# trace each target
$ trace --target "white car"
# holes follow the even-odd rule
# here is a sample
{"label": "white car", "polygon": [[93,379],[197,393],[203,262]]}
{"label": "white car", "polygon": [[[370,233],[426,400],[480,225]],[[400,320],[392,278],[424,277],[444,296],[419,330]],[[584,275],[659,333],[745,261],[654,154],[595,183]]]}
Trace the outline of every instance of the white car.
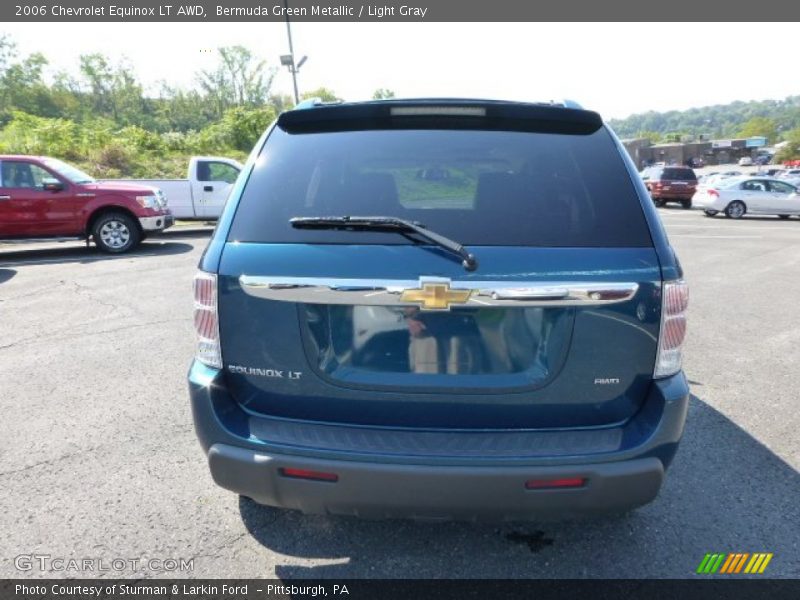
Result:
{"label": "white car", "polygon": [[738,162],[739,166],[751,166],[755,163],[753,163],[753,159],[750,157],[741,157]]}
{"label": "white car", "polygon": [[709,174],[701,179],[698,179],[698,183],[701,183],[705,185],[709,185],[716,184],[720,182],[729,178],[734,177],[742,176],[744,174],[740,171],[727,171],[723,172],[714,172]]}
{"label": "white car", "polygon": [[788,183],[799,189],[800,189],[800,176],[796,176],[794,177],[789,177],[779,179],[783,182],[784,182]]}
{"label": "white car", "polygon": [[777,215],[784,220],[793,215],[800,215],[800,194],[797,187],[785,181],[767,177],[752,177],[745,176],[730,178],[699,186],[692,200],[693,207],[702,209],[707,216],[712,217],[721,212],[730,218],[738,219],[746,214]]}

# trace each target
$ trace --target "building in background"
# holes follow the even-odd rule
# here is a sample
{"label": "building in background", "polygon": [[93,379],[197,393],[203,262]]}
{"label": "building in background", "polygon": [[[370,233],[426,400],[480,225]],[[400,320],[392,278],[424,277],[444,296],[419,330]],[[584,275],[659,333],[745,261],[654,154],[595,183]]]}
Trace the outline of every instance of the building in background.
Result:
{"label": "building in background", "polygon": [[716,165],[736,163],[744,156],[755,159],[767,152],[767,139],[763,137],[752,137],[750,138],[726,139],[703,141],[677,142],[653,144],[647,139],[642,138],[623,140],[624,145],[639,170],[646,166],[658,163],[681,165],[694,164]]}

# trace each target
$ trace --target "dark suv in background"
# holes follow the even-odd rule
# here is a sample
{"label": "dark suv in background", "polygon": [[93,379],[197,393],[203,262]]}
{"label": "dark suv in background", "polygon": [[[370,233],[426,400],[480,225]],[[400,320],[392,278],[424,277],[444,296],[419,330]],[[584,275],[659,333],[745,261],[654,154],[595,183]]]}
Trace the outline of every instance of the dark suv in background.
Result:
{"label": "dark suv in background", "polygon": [[669,202],[677,202],[687,209],[692,207],[692,199],[697,187],[697,176],[691,168],[678,166],[653,166],[645,169],[641,172],[641,176],[656,206],[663,207]]}
{"label": "dark suv in background", "polygon": [[680,365],[689,293],[656,211],[624,148],[596,113],[572,106],[471,100],[398,100],[332,105],[310,103],[281,115],[258,143],[236,183],[193,283],[198,350],[188,376],[195,427],[216,484],[261,503],[311,512],[388,517],[513,519],[626,510],[654,500],[682,435],[690,392]]}

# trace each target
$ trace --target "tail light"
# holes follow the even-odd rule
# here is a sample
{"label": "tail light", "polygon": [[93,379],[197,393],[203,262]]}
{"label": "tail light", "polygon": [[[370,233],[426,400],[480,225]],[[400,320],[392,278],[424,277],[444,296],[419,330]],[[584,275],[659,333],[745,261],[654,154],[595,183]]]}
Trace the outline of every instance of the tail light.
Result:
{"label": "tail light", "polygon": [[525,488],[529,490],[548,489],[554,489],[577,488],[583,487],[586,483],[586,478],[578,477],[571,478],[545,479],[537,479],[527,480],[525,483]]}
{"label": "tail light", "polygon": [[708,196],[716,198],[719,198],[719,192],[715,189],[708,189],[706,193],[707,193]]}
{"label": "tail light", "polygon": [[288,478],[305,479],[315,481],[321,481],[334,483],[338,481],[339,478],[337,473],[323,472],[296,468],[281,467],[278,472],[283,476]]}
{"label": "tail light", "polygon": [[211,367],[218,368],[222,367],[219,333],[217,303],[217,275],[200,271],[196,275],[193,282],[194,298],[194,324],[197,336],[196,359]]}
{"label": "tail light", "polygon": [[660,378],[667,377],[676,373],[681,369],[683,344],[685,339],[687,322],[686,313],[688,306],[688,285],[682,280],[664,283],[663,288],[661,327],[656,365],[654,371],[654,378]]}

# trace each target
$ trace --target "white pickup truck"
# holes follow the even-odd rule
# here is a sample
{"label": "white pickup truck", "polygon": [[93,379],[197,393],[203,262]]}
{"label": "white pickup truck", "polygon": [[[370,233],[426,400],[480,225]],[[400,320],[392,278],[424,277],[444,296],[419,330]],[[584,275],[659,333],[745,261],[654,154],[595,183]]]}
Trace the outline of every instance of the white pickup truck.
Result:
{"label": "white pickup truck", "polygon": [[139,179],[113,180],[159,188],[166,197],[167,205],[176,219],[191,219],[214,220],[219,217],[232,187],[242,168],[241,164],[235,160],[221,157],[198,156],[190,158],[187,179]]}

